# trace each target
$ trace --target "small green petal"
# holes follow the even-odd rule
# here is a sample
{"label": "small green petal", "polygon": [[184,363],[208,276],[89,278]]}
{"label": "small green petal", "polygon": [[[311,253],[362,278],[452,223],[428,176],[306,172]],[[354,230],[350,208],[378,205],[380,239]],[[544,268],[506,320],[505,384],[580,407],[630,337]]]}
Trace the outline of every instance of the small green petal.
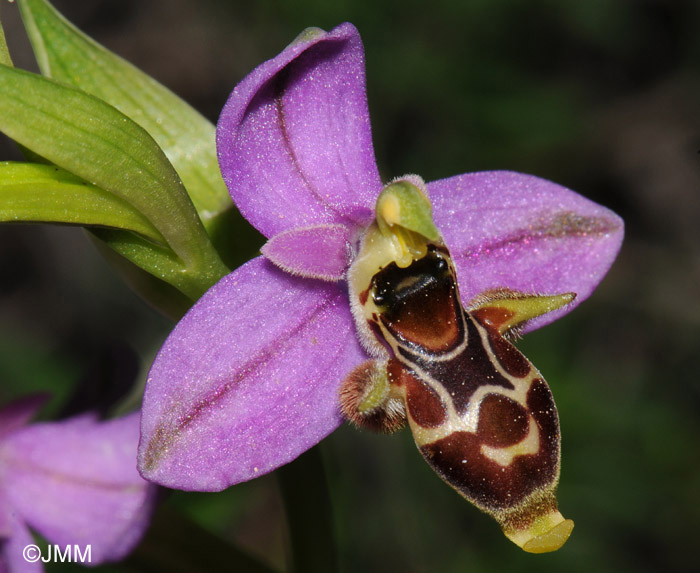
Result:
{"label": "small green petal", "polygon": [[576,293],[566,293],[554,295],[541,295],[518,292],[507,289],[497,289],[490,291],[484,292],[473,301],[469,310],[486,325],[496,329],[499,333],[518,332],[528,321],[558,309],[572,302],[576,297]]}

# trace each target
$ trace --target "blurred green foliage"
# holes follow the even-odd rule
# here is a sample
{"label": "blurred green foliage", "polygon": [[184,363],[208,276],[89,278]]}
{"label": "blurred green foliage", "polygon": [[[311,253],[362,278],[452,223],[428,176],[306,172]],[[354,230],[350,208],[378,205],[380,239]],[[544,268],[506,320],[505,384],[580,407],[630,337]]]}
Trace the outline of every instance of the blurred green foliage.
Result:
{"label": "blurred green foliage", "polygon": [[[593,297],[568,317],[521,340],[519,346],[547,378],[558,404],[563,434],[563,464],[559,494],[561,513],[577,522],[570,541],[551,555],[527,555],[503,538],[496,524],[478,512],[436,478],[415,450],[407,431],[389,438],[342,428],[321,445],[329,476],[341,572],[574,571],[689,571],[697,567],[696,535],[700,528],[700,379],[695,366],[700,346],[700,114],[697,97],[700,86],[700,4],[690,0],[590,0],[585,2],[544,0],[399,2],[261,0],[254,2],[163,0],[101,0],[83,4],[65,0],[54,4],[83,30],[160,80],[214,121],[234,85],[255,66],[276,54],[306,26],[330,27],[351,20],[361,31],[366,49],[369,99],[378,161],[385,179],[414,171],[429,180],[475,170],[513,169],[555,180],[619,212],[626,219],[626,238],[620,258]],[[77,381],[127,388],[134,379],[133,368],[114,381],[116,369],[105,356],[137,356],[142,373],[171,326],[129,293],[77,232],[33,227],[0,227],[0,402],[27,391],[50,390],[58,396],[47,416],[67,410]],[[173,493],[165,503],[222,540],[232,540],[279,568],[285,563],[286,524],[274,478],[266,477],[219,494]],[[7,29],[9,46],[20,44],[21,28]],[[12,53],[18,66],[29,60],[26,55]],[[219,557],[222,570],[228,561],[224,551]],[[122,566],[138,571],[137,560]],[[2,18],[12,18],[6,4]]]}

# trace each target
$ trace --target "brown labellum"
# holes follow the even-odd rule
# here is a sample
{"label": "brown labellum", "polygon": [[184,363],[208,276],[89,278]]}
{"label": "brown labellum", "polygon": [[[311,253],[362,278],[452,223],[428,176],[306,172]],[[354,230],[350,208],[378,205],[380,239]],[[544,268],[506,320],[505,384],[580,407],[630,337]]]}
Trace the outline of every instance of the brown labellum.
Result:
{"label": "brown labellum", "polygon": [[[378,209],[377,224],[369,227],[348,275],[355,319],[365,346],[380,358],[358,366],[344,382],[341,393],[342,412],[356,425],[381,431],[395,431],[407,419],[420,452],[438,475],[458,492],[482,510],[491,514],[500,524],[507,536],[527,551],[542,552],[557,550],[570,535],[574,523],[563,518],[556,507],[555,493],[559,475],[560,437],[557,413],[550,390],[535,367],[506,338],[528,320],[566,304],[574,298],[571,294],[545,296],[495,289],[476,299],[468,312],[461,303],[452,259],[441,240],[430,240],[397,224],[403,217],[401,200],[391,197],[385,201],[386,221]],[[414,218],[405,217],[412,226]]]}

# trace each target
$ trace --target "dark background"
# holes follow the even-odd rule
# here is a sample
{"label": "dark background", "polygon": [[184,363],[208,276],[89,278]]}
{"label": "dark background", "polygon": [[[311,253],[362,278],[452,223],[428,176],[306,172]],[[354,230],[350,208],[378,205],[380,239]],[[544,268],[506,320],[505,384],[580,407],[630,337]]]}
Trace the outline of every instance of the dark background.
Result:
{"label": "dark background", "polygon": [[[369,101],[377,158],[385,180],[412,171],[430,180],[470,171],[511,168],[553,180],[619,212],[626,221],[626,239],[617,262],[592,298],[566,318],[527,337],[518,345],[545,375],[557,400],[563,435],[563,465],[559,497],[561,512],[577,522],[572,538],[558,553],[541,556],[526,555],[501,535],[496,524],[459,498],[420,460],[407,431],[391,438],[341,429],[321,445],[331,489],[341,572],[562,571],[687,571],[696,569],[700,526],[700,377],[698,373],[700,337],[700,4],[694,1],[554,0],[387,2],[168,0],[65,0],[54,4],[83,31],[148,72],[214,121],[232,88],[254,66],[275,55],[306,26],[330,27],[351,20],[361,31],[366,48]],[[57,417],[101,400],[103,407],[144,375],[152,356],[172,326],[134,296],[96,252],[81,230],[38,226],[0,226],[0,402],[33,390],[50,389],[56,397],[45,415]],[[173,494],[166,503],[221,539],[233,541],[281,568],[287,535],[274,476],[268,476],[220,494]],[[36,69],[14,7],[5,2],[1,11],[16,66]],[[0,159],[19,158],[9,141],[2,138]]]}

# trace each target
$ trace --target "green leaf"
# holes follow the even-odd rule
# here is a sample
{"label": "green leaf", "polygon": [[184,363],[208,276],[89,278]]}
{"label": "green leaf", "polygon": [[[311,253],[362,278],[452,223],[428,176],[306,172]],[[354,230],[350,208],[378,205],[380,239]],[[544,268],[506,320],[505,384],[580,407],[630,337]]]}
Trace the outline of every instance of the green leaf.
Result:
{"label": "green leaf", "polygon": [[110,227],[132,231],[155,243],[165,246],[165,240],[147,219],[124,200],[91,184],[60,168],[53,166],[25,163],[0,162],[0,222],[43,222],[105,227]]}
{"label": "green leaf", "polygon": [[113,107],[89,94],[31,73],[0,65],[0,129],[16,141],[60,167],[97,186],[122,198],[149,220],[181,260],[194,281],[199,283],[200,295],[228,271],[215,251],[175,170],[156,143],[145,130]]}
{"label": "green leaf", "polygon": [[[13,66],[12,62],[6,42],[4,31],[2,24],[1,17],[0,20],[0,63],[9,66]],[[0,10],[1,8],[2,2],[0,2]]]}
{"label": "green leaf", "polygon": [[80,32],[49,4],[43,0],[19,0],[19,6],[41,70],[43,74],[79,88],[111,104],[144,128],[157,142],[178,172],[205,226],[209,229],[209,222],[221,212],[232,207],[232,202],[219,172],[215,143],[215,127],[185,102],[153,79]]}
{"label": "green leaf", "polygon": [[[179,258],[174,255],[170,249],[160,248],[132,233],[125,231],[109,229],[96,229],[91,229],[93,235],[108,245],[111,249],[142,269],[175,287],[190,298],[191,302],[197,300],[203,293],[201,280],[199,276],[189,272]],[[151,302],[160,308],[161,304],[156,300]],[[145,295],[140,288],[135,288],[139,293]],[[121,272],[125,269],[119,265],[116,265]],[[126,276],[128,282],[132,282],[132,277]],[[149,296],[144,296],[145,300],[149,300]],[[110,263],[114,261],[108,257]],[[207,285],[205,290],[212,285]]]}
{"label": "green leaf", "polygon": [[[160,252],[140,242],[138,236],[131,233],[105,228],[92,227],[88,231],[87,236],[107,262],[118,272],[121,277],[144,301],[174,322],[178,321],[196,301],[196,286],[190,288],[187,273],[182,270],[178,273],[177,266],[179,262],[168,257],[173,255],[164,250]],[[138,399],[142,399],[142,391]]]}

